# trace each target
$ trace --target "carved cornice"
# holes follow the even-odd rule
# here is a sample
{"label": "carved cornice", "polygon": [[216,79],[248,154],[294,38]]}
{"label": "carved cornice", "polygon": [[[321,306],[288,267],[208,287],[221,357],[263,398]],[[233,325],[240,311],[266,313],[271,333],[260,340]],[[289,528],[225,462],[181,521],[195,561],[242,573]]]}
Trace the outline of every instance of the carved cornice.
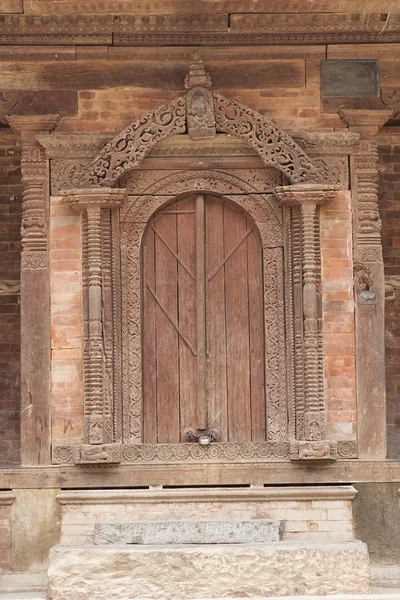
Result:
{"label": "carved cornice", "polygon": [[358,492],[352,485],[330,486],[279,486],[273,487],[227,488],[169,489],[120,489],[84,490],[63,490],[57,496],[58,502],[62,505],[71,505],[132,504],[146,502],[158,503],[183,502],[229,502],[292,501],[325,500],[352,501]]}
{"label": "carved cornice", "polygon": [[15,115],[7,117],[7,121],[14,131],[22,134],[26,132],[44,133],[53,131],[60,121],[61,117],[57,114],[49,114],[45,115]]}
{"label": "carved cornice", "polygon": [[298,206],[304,204],[314,204],[319,205],[327,203],[335,197],[340,190],[339,186],[315,184],[297,184],[299,185],[287,186],[279,186],[274,188],[274,192],[283,205],[294,206]]}
{"label": "carved cornice", "polygon": [[339,132],[300,132],[290,133],[291,137],[304,149],[309,156],[318,156],[325,155],[346,156],[352,153],[359,140],[359,134],[352,132],[341,131]]}
{"label": "carved cornice", "polygon": [[230,15],[230,30],[235,33],[244,31],[257,33],[266,32],[294,32],[298,33],[327,32],[356,32],[383,33],[383,29],[387,31],[397,31],[400,27],[400,13],[390,13],[386,21],[382,22],[380,13],[356,13],[346,12],[316,13],[308,12],[291,13],[289,17],[288,13],[243,13]]}
{"label": "carved cornice", "polygon": [[[295,33],[290,32],[282,33],[210,33],[206,34],[200,33],[139,33],[125,34],[115,33],[113,37],[114,46],[175,46],[212,45],[229,46],[252,45],[256,46],[269,45],[325,44],[368,43],[378,42],[383,43],[400,43],[400,31],[385,31],[380,33],[365,31],[360,32],[356,31],[343,32],[339,31],[329,31],[327,32]],[[0,36],[0,43],[3,36]]]}
{"label": "carved cornice", "polygon": [[380,13],[292,13],[288,19],[288,13],[221,13],[217,12],[189,13],[169,13],[165,12],[136,14],[76,14],[72,3],[70,7],[71,15],[27,15],[23,14],[5,15],[0,23],[0,44],[103,44],[149,46],[216,45],[281,45],[339,43],[398,42],[400,38],[400,13],[390,13],[386,21],[382,22]]}
{"label": "carved cornice", "polygon": [[361,139],[372,137],[377,134],[378,130],[392,117],[393,109],[374,110],[358,109],[341,109],[338,114],[341,118],[348,126],[351,132],[359,133]]}
{"label": "carved cornice", "polygon": [[16,497],[14,492],[8,491],[0,491],[0,506],[12,505]]}
{"label": "carved cornice", "polygon": [[75,189],[60,191],[59,194],[63,196],[64,203],[75,210],[81,211],[90,208],[107,208],[114,209],[121,205],[126,196],[126,190],[117,188],[102,188],[98,189],[94,188],[89,188],[85,189]]}
{"label": "carved cornice", "polygon": [[0,33],[11,34],[15,33],[22,34],[42,34],[46,33],[53,34],[83,34],[129,32],[189,31],[215,32],[228,30],[228,15],[209,12],[201,14],[184,13],[164,14],[123,14],[115,15],[111,14],[73,15],[5,15],[0,23]]}
{"label": "carved cornice", "polygon": [[112,134],[72,134],[56,133],[48,136],[38,135],[37,139],[42,147],[45,148],[46,156],[50,158],[74,159],[85,158],[93,158],[101,149],[101,148],[111,140],[113,136]]}

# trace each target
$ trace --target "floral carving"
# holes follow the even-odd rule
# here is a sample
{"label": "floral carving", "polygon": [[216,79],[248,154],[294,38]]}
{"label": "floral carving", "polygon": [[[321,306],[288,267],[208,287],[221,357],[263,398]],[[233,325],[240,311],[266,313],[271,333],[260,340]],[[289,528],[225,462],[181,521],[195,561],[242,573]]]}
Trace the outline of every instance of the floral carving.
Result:
{"label": "floral carving", "polygon": [[79,161],[73,160],[58,160],[56,159],[51,161],[51,190],[53,194],[64,189],[72,189],[84,186],[86,173],[90,160],[79,159]]}
{"label": "floral carving", "polygon": [[293,183],[319,181],[321,176],[317,168],[310,160],[303,150],[298,146],[290,136],[283,132],[269,120],[251,109],[235,101],[218,94],[214,94],[214,102],[217,131],[232,134],[245,139],[259,154],[265,165],[277,168]]}
{"label": "floral carving", "polygon": [[106,145],[98,156],[89,167],[89,179],[91,184],[97,185],[112,186],[115,182],[124,172],[138,167],[143,159],[158,142],[171,135],[183,133],[186,131],[186,102],[185,97],[181,97],[167,104],[152,110],[125,129]]}
{"label": "floral carving", "polygon": [[[274,167],[281,172],[293,183],[320,181],[322,177],[318,169],[294,140],[265,117],[245,106],[218,94],[213,94],[216,129],[220,132],[231,134],[243,139],[257,152],[266,166]],[[108,143],[88,168],[88,179],[91,185],[111,186],[127,171],[138,168],[141,162],[156,144],[171,135],[185,133],[187,113],[186,97],[181,97],[148,113],[129,126]],[[204,95],[209,92],[203,90]]]}
{"label": "floral carving", "polygon": [[21,254],[21,268],[24,270],[36,270],[47,269],[48,263],[48,256],[47,251],[35,251],[23,250]]}

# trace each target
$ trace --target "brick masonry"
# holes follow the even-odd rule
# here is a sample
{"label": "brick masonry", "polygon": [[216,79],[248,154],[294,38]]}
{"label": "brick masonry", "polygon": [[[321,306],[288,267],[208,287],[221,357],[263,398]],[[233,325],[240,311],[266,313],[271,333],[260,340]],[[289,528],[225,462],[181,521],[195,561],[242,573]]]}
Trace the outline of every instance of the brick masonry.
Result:
{"label": "brick masonry", "polygon": [[16,139],[9,129],[0,129],[0,463],[12,464],[19,462],[19,415],[20,393],[20,329],[19,302],[20,255],[21,190],[20,153],[16,145]]}
{"label": "brick masonry", "polygon": [[63,498],[63,491],[59,496],[62,507],[61,512],[61,544],[74,545],[94,543],[94,531],[96,523],[127,523],[139,521],[207,521],[212,520],[233,521],[263,519],[285,519],[283,540],[296,540],[333,541],[353,539],[352,499],[327,498],[296,500],[293,492],[293,499],[262,499],[256,500],[239,493],[237,500],[226,502],[222,491],[220,500],[208,500],[205,490],[199,490],[199,499],[195,502],[185,497],[184,490],[177,499],[172,497],[168,500],[156,500],[149,490],[147,499],[132,498],[132,500],[125,498],[123,489],[120,495],[115,491],[115,500],[108,500],[105,494],[101,500],[102,493],[94,491],[76,492],[83,499],[76,501]]}

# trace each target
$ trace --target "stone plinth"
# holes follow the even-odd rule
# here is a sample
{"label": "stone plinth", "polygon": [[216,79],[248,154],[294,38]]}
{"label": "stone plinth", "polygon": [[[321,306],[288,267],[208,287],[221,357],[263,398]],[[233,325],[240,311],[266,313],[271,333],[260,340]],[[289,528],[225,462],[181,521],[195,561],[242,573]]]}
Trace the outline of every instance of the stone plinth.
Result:
{"label": "stone plinth", "polygon": [[284,521],[278,520],[255,520],[251,521],[190,521],[148,522],[124,523],[100,523],[95,525],[95,544],[130,544],[153,545],[176,544],[218,544],[279,542],[281,538],[284,526]]}
{"label": "stone plinth", "polygon": [[370,589],[369,560],[366,545],[360,542],[353,541],[336,543],[307,543],[282,542],[267,544],[243,544],[179,546],[119,546],[103,545],[79,547],[57,545],[50,551],[48,600],[105,600],[111,597],[115,600],[162,599],[187,600],[205,598],[227,598],[250,597],[368,593]]}

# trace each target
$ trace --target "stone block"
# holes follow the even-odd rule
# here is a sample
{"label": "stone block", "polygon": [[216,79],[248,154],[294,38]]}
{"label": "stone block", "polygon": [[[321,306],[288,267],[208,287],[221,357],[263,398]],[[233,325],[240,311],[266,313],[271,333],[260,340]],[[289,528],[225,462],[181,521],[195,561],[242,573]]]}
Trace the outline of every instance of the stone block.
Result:
{"label": "stone block", "polygon": [[351,541],[338,543],[284,542],[265,544],[245,544],[170,546],[120,546],[116,545],[70,546],[55,546],[50,553],[48,600],[103,600],[111,597],[115,600],[134,600],[140,598],[186,600],[205,598],[234,598],[280,596],[351,594],[366,594],[370,592],[369,558],[366,546],[360,542]]}
{"label": "stone block", "polygon": [[254,520],[250,521],[181,521],[159,522],[111,523],[96,523],[95,528],[95,544],[131,544],[152,545],[175,544],[233,544],[277,542],[281,540],[284,525],[284,521],[276,520]]}

